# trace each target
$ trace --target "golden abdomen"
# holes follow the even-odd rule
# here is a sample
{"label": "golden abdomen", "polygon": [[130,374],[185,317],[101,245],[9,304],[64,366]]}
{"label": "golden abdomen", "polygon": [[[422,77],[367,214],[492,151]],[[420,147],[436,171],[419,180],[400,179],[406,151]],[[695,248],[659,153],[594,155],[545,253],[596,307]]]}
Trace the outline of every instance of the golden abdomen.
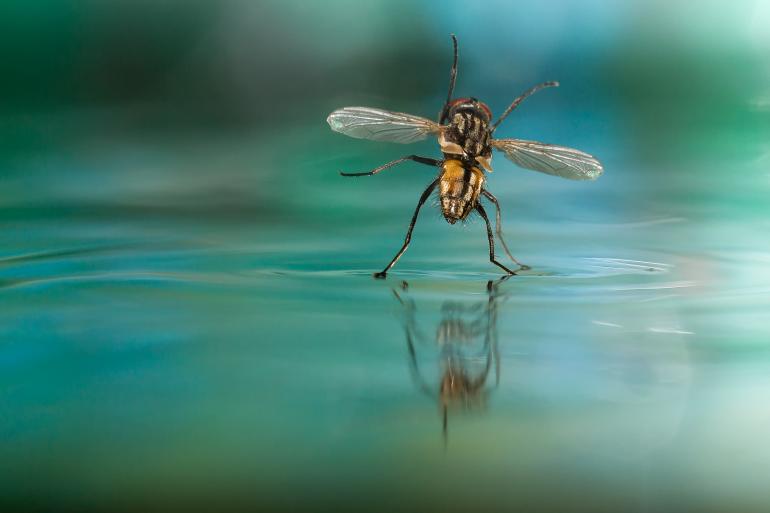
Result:
{"label": "golden abdomen", "polygon": [[484,184],[484,173],[479,168],[465,165],[458,160],[451,159],[444,162],[439,184],[439,193],[441,204],[442,214],[449,223],[453,224],[459,220],[464,220],[476,206]]}

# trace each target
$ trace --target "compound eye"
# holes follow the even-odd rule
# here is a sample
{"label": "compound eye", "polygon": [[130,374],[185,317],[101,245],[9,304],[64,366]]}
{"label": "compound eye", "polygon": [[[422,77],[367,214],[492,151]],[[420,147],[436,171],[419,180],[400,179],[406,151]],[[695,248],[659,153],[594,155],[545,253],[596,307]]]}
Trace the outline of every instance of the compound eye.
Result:
{"label": "compound eye", "polygon": [[468,98],[457,98],[449,103],[449,109],[451,110],[461,106],[470,105],[472,104],[472,99]]}

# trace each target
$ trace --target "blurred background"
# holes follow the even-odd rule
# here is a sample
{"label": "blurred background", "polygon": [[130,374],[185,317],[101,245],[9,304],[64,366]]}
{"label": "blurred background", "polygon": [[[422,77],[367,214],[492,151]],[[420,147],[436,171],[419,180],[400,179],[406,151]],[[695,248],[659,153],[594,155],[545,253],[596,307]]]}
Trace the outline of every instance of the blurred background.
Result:
{"label": "blurred background", "polygon": [[[5,1],[0,8],[0,502],[17,510],[277,507],[283,509],[406,504],[450,510],[472,507],[609,510],[762,511],[770,472],[768,346],[770,129],[770,1],[562,1],[551,2],[175,0]],[[427,168],[408,163],[372,178],[342,179],[337,171],[364,171],[409,153],[438,157],[435,140],[404,146],[350,139],[330,131],[324,119],[336,107],[364,105],[436,118],[445,96],[451,59],[450,32],[458,36],[461,51],[456,96],[478,96],[498,114],[523,90],[548,79],[562,84],[527,99],[499,130],[497,135],[556,143],[596,154],[607,170],[596,183],[570,182],[516,168],[498,155],[487,186],[499,197],[512,252],[534,269],[499,285],[504,301],[494,308],[499,336],[500,385],[484,401],[484,415],[457,415],[445,445],[436,401],[420,391],[403,337],[415,321],[427,335],[420,368],[434,369],[433,386],[458,360],[439,335],[446,323],[467,323],[473,339],[492,332],[471,314],[491,311],[487,281],[497,278],[487,259],[482,223],[450,227],[434,208],[424,210],[411,247],[386,283],[369,279],[396,252],[420,192],[432,179]]]}

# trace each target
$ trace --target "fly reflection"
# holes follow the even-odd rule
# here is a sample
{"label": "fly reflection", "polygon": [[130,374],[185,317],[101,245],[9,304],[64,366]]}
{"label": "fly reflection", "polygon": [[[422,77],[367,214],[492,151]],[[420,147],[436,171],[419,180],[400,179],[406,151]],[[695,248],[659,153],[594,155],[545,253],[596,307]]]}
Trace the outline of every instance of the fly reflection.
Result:
{"label": "fly reflection", "polygon": [[[414,299],[408,296],[408,282],[402,282],[401,292],[393,288],[394,295],[403,307],[405,336],[408,350],[411,375],[416,385],[437,402],[441,412],[443,437],[446,444],[449,413],[455,411],[479,411],[485,409],[490,390],[499,386],[500,364],[498,349],[497,316],[499,303],[507,296],[500,293],[499,286],[507,277],[487,282],[486,299],[469,304],[456,301],[443,301],[436,328],[428,331],[428,322],[418,322],[417,309]],[[422,365],[430,354],[437,362],[430,365]],[[494,368],[494,384],[489,384],[489,378]]]}

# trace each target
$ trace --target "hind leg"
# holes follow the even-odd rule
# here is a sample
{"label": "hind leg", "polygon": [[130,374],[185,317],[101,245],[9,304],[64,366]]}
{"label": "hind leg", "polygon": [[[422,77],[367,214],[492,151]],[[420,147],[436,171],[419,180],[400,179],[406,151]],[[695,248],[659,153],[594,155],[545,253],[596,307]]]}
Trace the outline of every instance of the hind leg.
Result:
{"label": "hind leg", "polygon": [[503,237],[501,221],[501,210],[498,201],[494,195],[485,189],[486,190],[482,190],[482,194],[494,204],[496,208],[496,234],[503,247],[505,252],[510,259],[520,267],[520,270],[529,270],[530,266],[521,263],[512,255]]}
{"label": "hind leg", "polygon": [[489,255],[490,261],[505,271],[508,275],[515,275],[516,273],[508,268],[504,265],[499,262],[495,259],[494,242],[494,236],[489,219],[482,205],[480,203],[475,207],[484,220],[486,225],[489,245]]}

